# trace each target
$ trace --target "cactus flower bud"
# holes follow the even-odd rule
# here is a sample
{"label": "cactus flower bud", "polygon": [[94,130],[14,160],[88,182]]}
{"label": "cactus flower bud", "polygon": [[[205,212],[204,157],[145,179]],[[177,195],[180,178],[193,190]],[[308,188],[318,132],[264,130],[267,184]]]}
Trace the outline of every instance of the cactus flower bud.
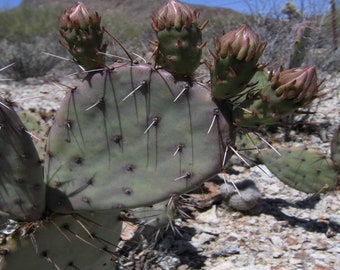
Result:
{"label": "cactus flower bud", "polygon": [[260,67],[257,63],[266,46],[266,42],[261,42],[257,34],[255,34],[247,25],[243,25],[238,28],[227,33],[220,37],[215,39],[215,51],[212,55],[214,59],[214,65],[210,67],[212,92],[213,97],[220,100],[232,98],[239,95],[245,88],[255,73]]}
{"label": "cactus flower bud", "polygon": [[257,72],[256,76],[257,82],[255,86],[241,103],[234,113],[234,121],[238,126],[247,127],[254,127],[262,125],[269,125],[277,123],[287,116],[291,114],[298,109],[310,104],[317,96],[319,86],[317,79],[316,69],[313,65],[309,67],[302,67],[285,70],[282,69],[275,73]]}
{"label": "cactus flower bud", "polygon": [[206,45],[202,41],[202,36],[201,31],[207,23],[207,21],[198,26],[198,21],[199,13],[192,10],[189,6],[182,4],[175,0],[169,0],[167,4],[160,8],[152,17],[152,27],[156,34],[159,41],[152,43],[156,46],[155,53],[156,58],[155,61],[157,65],[162,67],[170,72],[177,77],[182,77],[191,76],[198,66],[199,66],[202,53],[202,48]]}
{"label": "cactus flower bud", "polygon": [[63,14],[59,19],[59,31],[61,35],[67,43],[62,43],[63,46],[68,49],[74,58],[74,61],[86,70],[95,70],[104,66],[104,54],[106,51],[107,43],[102,44],[103,42],[103,35],[104,31],[100,25],[101,17],[95,12],[86,7],[82,2],[78,2],[64,12]]}
{"label": "cactus flower bud", "polygon": [[238,28],[227,33],[218,39],[215,40],[216,51],[219,56],[223,58],[235,56],[237,60],[241,61],[243,60],[247,62],[251,61],[254,58],[258,59],[261,56],[266,45],[266,42],[260,42],[258,35],[253,32],[247,25],[243,25]]}
{"label": "cactus flower bud", "polygon": [[316,96],[318,90],[318,86],[316,69],[313,65],[309,67],[304,67],[294,68],[286,70],[281,70],[275,74],[271,79],[271,85],[277,95],[280,95],[282,99],[288,99],[292,100],[296,103],[303,106],[309,104]]}
{"label": "cactus flower bud", "polygon": [[99,27],[101,19],[98,13],[94,12],[88,8],[81,2],[78,2],[64,12],[64,14],[60,17],[59,22],[59,27],[64,30],[68,30],[77,29],[79,28],[83,30],[87,30],[89,26],[90,27]]}
{"label": "cactus flower bud", "polygon": [[152,26],[155,32],[158,32],[164,29],[169,29],[173,27],[179,31],[182,27],[190,28],[192,24],[196,25],[197,23],[198,13],[194,11],[186,5],[182,4],[175,0],[169,0],[167,4],[160,9],[152,18]]}

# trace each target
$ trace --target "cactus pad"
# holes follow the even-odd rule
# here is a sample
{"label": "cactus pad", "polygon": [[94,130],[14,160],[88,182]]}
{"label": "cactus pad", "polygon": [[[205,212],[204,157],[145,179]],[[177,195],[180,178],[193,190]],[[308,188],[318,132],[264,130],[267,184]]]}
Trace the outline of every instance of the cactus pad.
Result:
{"label": "cactus pad", "polygon": [[100,26],[101,18],[99,15],[88,8],[81,2],[77,2],[70,8],[64,11],[63,15],[59,19],[59,31],[62,37],[65,39],[66,43],[60,42],[66,48],[67,48],[74,58],[74,61],[86,70],[91,70],[101,68],[105,65],[105,58],[103,52],[105,54],[108,43],[103,41],[104,29]]}
{"label": "cactus pad", "polygon": [[227,33],[220,37],[215,39],[215,51],[212,55],[214,59],[214,65],[210,67],[212,95],[217,99],[223,99],[232,98],[239,95],[244,90],[251,79],[260,67],[257,63],[267,43],[260,41],[259,37],[246,25],[243,25],[238,28]]}
{"label": "cactus pad", "polygon": [[70,200],[72,207],[76,209],[107,209],[119,207],[137,207],[168,199],[172,195],[188,191],[219,172],[225,160],[226,145],[232,141],[228,124],[218,112],[217,106],[212,102],[209,91],[203,86],[194,82],[175,81],[171,74],[163,70],[155,70],[149,65],[140,64],[134,65],[128,63],[109,71],[95,74],[87,78],[82,84],[71,90],[65,98],[57,115],[56,120],[51,129],[47,145],[46,171],[45,175],[47,184],[53,188],[59,189],[64,195],[50,207],[57,211],[61,209],[67,204],[66,197]]}
{"label": "cactus pad", "polygon": [[335,190],[339,183],[339,176],[333,169],[331,160],[322,154],[307,148],[292,148],[288,149],[279,149],[281,156],[279,156],[274,151],[262,152],[261,158],[263,162],[272,173],[283,182],[293,188],[308,193],[325,192]]}
{"label": "cactus pad", "polygon": [[254,127],[262,125],[268,125],[275,124],[281,121],[283,117],[290,115],[296,110],[312,102],[317,97],[318,91],[317,75],[315,67],[310,67],[296,68],[285,70],[282,68],[278,71],[274,73],[269,73],[265,71],[258,71],[253,78],[252,82],[256,83],[255,86],[251,86],[245,95],[246,98],[236,106],[234,116],[234,121],[238,126],[247,127]]}
{"label": "cactus pad", "polygon": [[29,133],[21,121],[10,103],[0,98],[0,182],[1,186],[0,193],[0,210],[8,213],[11,218],[21,221],[30,221],[38,219],[41,215],[45,208],[45,188],[43,180],[43,171],[39,157]]}
{"label": "cactus pad", "polygon": [[11,223],[1,230],[3,242],[0,246],[1,253],[0,266],[2,270],[12,270],[20,269],[31,270],[42,269],[46,270],[67,269],[80,269],[84,270],[97,269],[114,269],[115,252],[119,238],[122,224],[119,220],[119,211],[111,211],[96,213],[82,212],[72,215],[56,215],[51,217],[47,220],[29,223]]}

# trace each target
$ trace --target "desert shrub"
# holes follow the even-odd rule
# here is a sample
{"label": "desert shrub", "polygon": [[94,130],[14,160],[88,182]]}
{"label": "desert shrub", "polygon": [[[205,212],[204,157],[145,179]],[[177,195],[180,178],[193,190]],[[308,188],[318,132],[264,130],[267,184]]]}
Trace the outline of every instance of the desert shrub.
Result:
{"label": "desert shrub", "polygon": [[14,9],[9,10],[0,12],[0,39],[6,39],[12,41],[25,41],[30,39],[35,36],[47,36],[51,33],[56,32],[57,26],[57,17],[63,9],[61,6],[55,6],[52,8],[42,5],[34,6],[23,4],[18,7]]}
{"label": "desert shrub", "polygon": [[[299,56],[301,57],[299,65],[315,65],[321,70],[326,72],[339,71],[340,67],[338,59],[339,54],[338,51],[334,51],[333,45],[332,24],[330,11],[321,12],[320,5],[326,1],[320,1],[319,5],[308,6],[304,13],[298,9],[294,10],[289,4],[287,10],[287,4],[280,10],[278,6],[275,10],[271,10],[267,13],[255,12],[248,17],[246,21],[262,38],[268,41],[267,47],[261,59],[265,63],[274,62],[275,66],[270,66],[270,68],[277,68],[280,66],[290,67],[292,63],[292,57],[296,57],[295,45],[296,40],[300,38],[299,35],[304,26],[308,26],[308,31],[307,35],[304,39],[303,51],[301,51]],[[338,8],[337,15],[338,25],[340,21],[340,12]],[[340,36],[340,27],[338,26],[338,36]],[[310,4],[315,3],[318,1],[311,1]]]}
{"label": "desert shrub", "polygon": [[19,80],[30,77],[36,77],[45,75],[50,69],[52,69],[59,60],[43,53],[44,52],[48,52],[58,54],[59,51],[64,51],[58,43],[54,41],[56,37],[41,37],[37,36],[25,42],[18,42],[5,39],[0,41],[0,66],[5,66],[9,64],[14,63],[12,67],[5,70],[2,72],[9,78]]}

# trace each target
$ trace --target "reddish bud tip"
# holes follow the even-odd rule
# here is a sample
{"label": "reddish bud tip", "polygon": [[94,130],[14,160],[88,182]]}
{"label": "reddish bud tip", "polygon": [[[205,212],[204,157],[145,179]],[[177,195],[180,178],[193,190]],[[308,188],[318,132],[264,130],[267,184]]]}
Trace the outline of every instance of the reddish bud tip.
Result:
{"label": "reddish bud tip", "polygon": [[254,33],[246,24],[240,26],[240,27],[225,34],[219,38],[219,46],[216,46],[216,50],[219,55],[223,58],[232,56],[236,57],[240,61],[244,60],[248,62],[256,58],[256,60],[261,56],[266,45],[266,42],[261,42],[257,34]]}
{"label": "reddish bud tip", "polygon": [[302,105],[306,105],[310,103],[317,95],[318,90],[318,86],[316,69],[313,65],[308,67],[304,67],[294,68],[286,70],[281,70],[275,74],[271,80],[271,85],[275,90],[276,94],[281,96],[284,99],[289,99],[294,100],[298,103]]}

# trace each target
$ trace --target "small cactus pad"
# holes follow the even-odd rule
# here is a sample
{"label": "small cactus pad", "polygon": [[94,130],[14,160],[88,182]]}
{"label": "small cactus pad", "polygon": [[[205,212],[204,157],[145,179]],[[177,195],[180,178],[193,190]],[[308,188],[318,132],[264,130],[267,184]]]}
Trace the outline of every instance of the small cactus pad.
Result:
{"label": "small cactus pad", "polygon": [[253,76],[259,68],[258,61],[267,43],[260,41],[259,37],[246,25],[243,25],[238,28],[227,33],[220,37],[215,39],[215,51],[212,55],[214,59],[214,64],[210,67],[212,95],[217,99],[223,99],[232,98],[239,95],[246,87]]}
{"label": "small cactus pad", "polygon": [[297,68],[285,70],[281,69],[274,73],[269,73],[265,71],[258,71],[252,80],[255,85],[250,86],[250,87],[243,96],[244,99],[235,107],[234,116],[234,121],[237,126],[246,127],[256,127],[262,125],[268,125],[275,124],[283,120],[282,118],[291,114],[298,109],[312,102],[317,96],[319,86],[317,80],[316,70],[314,66]]}
{"label": "small cactus pad", "polygon": [[340,169],[340,124],[335,131],[333,135],[333,138],[331,144],[331,158],[335,166],[339,171]]}
{"label": "small cactus pad", "polygon": [[16,270],[20,269],[31,270],[44,269],[42,270],[73,269],[90,270],[97,269],[110,270],[115,268],[115,252],[118,244],[122,223],[119,219],[119,211],[110,211],[97,213],[87,212],[79,212],[72,215],[55,215],[46,220],[29,223],[15,223],[7,224],[1,231],[3,241],[0,246],[0,251],[1,270]]}
{"label": "small cactus pad", "polygon": [[[209,91],[203,86],[194,82],[176,81],[171,74],[163,70],[154,70],[150,65],[125,63],[111,70],[89,76],[83,83],[69,92],[65,98],[57,115],[56,120],[50,131],[47,147],[47,155],[45,167],[46,182],[50,187],[58,189],[69,199],[74,209],[107,209],[119,207],[137,207],[168,199],[171,195],[191,190],[220,171],[226,160],[225,155],[226,145],[232,141],[228,124],[211,98]],[[64,199],[60,199],[52,208],[56,211],[67,203]]]}
{"label": "small cactus pad", "polygon": [[261,159],[270,171],[281,181],[293,188],[308,193],[314,193],[331,191],[335,189],[339,183],[339,176],[333,168],[331,160],[322,154],[307,148],[290,148],[288,149],[279,149],[280,157],[275,151],[262,151]]}
{"label": "small cactus pad", "polygon": [[201,31],[204,27],[206,23],[198,26],[198,13],[193,11],[189,6],[182,4],[175,0],[169,0],[167,4],[162,7],[152,18],[152,27],[156,34],[159,41],[154,44],[157,46],[156,55],[156,64],[161,66],[176,76],[190,76],[196,69],[199,66],[204,45],[202,42],[202,35]]}
{"label": "small cactus pad", "polygon": [[65,39],[66,43],[60,42],[66,48],[67,48],[74,58],[74,61],[86,70],[91,70],[101,68],[106,65],[104,63],[105,58],[104,54],[108,45],[105,41],[103,44],[103,39],[104,29],[100,26],[101,17],[95,12],[86,7],[82,2],[77,2],[70,8],[64,11],[63,15],[59,17],[59,31],[62,37]]}
{"label": "small cactus pad", "polygon": [[0,191],[0,210],[9,214],[11,218],[22,221],[30,221],[39,219],[45,208],[45,185],[43,179],[43,171],[39,157],[29,133],[21,121],[10,103],[0,97],[0,182],[1,186]]}

